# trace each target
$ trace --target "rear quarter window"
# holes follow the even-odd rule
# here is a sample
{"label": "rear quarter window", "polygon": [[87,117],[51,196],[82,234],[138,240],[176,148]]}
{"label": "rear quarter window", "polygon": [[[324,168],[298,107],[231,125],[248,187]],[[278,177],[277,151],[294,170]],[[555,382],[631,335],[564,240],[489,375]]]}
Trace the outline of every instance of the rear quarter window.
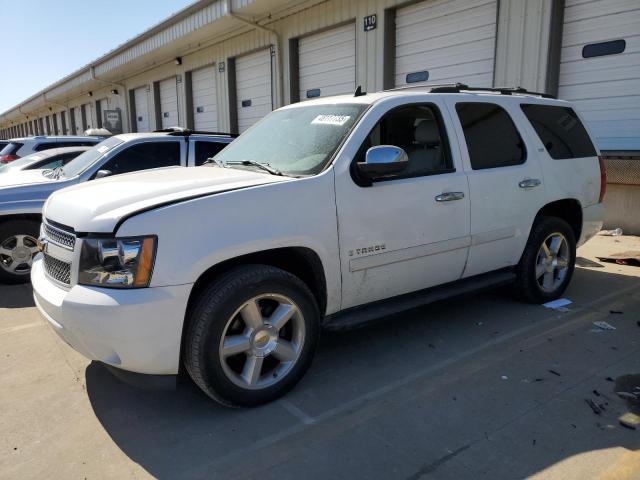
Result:
{"label": "rear quarter window", "polygon": [[521,107],[525,115],[530,122],[551,158],[558,160],[576,158],[592,157],[598,155],[584,126],[573,109],[569,107],[556,106],[550,105],[522,104]]}
{"label": "rear quarter window", "polygon": [[17,142],[16,142],[12,142],[8,144],[1,150],[0,151],[0,155],[15,155],[20,148],[25,144]]}

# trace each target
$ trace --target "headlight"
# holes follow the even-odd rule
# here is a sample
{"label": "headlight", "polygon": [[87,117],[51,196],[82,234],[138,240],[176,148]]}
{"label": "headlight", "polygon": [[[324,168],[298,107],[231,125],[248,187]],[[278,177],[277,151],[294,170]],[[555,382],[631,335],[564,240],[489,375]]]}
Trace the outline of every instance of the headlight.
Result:
{"label": "headlight", "polygon": [[108,238],[90,238],[84,239],[81,253],[78,283],[88,285],[116,288],[143,288],[149,286],[156,252],[157,237],[153,236],[148,237]]}

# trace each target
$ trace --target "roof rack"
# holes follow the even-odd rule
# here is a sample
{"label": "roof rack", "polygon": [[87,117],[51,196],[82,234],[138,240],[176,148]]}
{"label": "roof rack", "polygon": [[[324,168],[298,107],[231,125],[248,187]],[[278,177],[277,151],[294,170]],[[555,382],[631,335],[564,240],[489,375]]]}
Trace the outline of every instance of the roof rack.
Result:
{"label": "roof rack", "polygon": [[520,86],[516,87],[471,87],[465,84],[459,83],[448,83],[446,84],[420,85],[407,85],[385,90],[386,91],[392,91],[412,89],[428,89],[430,93],[458,93],[466,91],[469,92],[492,92],[499,93],[502,95],[519,95],[517,94],[537,96],[544,98],[548,98],[555,99],[555,96],[545,93],[529,91]]}
{"label": "roof rack", "polygon": [[156,130],[152,133],[167,133],[170,135],[178,136],[201,135],[208,135],[227,136],[235,138],[240,135],[236,133],[222,132],[204,131],[192,130],[187,128],[177,127],[169,127],[161,129]]}
{"label": "roof rack", "polygon": [[470,87],[467,85],[459,83],[454,83],[456,84],[437,86],[429,90],[433,93],[460,93],[461,91],[478,92],[485,91],[499,93],[502,95],[529,95],[555,99],[555,96],[545,93],[529,91],[520,86],[516,87]]}

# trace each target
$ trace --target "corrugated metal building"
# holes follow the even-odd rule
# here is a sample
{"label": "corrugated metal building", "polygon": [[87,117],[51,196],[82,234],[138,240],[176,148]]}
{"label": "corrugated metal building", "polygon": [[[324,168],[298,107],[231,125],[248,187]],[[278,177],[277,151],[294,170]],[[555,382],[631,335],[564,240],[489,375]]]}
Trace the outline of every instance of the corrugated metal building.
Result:
{"label": "corrugated metal building", "polygon": [[[191,5],[170,18],[0,115],[0,136],[5,138],[31,134],[77,134],[89,127],[104,126],[116,131],[146,131],[174,125],[217,131],[243,131],[275,107],[305,99],[352,92],[358,84],[367,92],[409,84],[461,82],[477,86],[520,86],[574,101],[585,117],[600,148],[607,153],[613,181],[626,183],[609,189],[609,202],[629,202],[622,186],[639,189],[639,175],[627,175],[625,169],[637,170],[635,158],[640,158],[640,2],[634,0],[368,0],[204,0]],[[640,209],[640,194],[631,200]],[[624,226],[623,218],[608,221]]]}

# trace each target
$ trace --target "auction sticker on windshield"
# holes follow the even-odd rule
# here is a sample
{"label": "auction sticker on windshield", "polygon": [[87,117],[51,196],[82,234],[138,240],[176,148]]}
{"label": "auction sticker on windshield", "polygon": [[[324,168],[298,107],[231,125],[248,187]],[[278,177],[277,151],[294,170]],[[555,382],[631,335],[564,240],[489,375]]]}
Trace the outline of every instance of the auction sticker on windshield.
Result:
{"label": "auction sticker on windshield", "polygon": [[317,116],[314,120],[312,120],[311,124],[320,124],[329,125],[342,126],[352,117],[345,115],[338,115],[322,114]]}

